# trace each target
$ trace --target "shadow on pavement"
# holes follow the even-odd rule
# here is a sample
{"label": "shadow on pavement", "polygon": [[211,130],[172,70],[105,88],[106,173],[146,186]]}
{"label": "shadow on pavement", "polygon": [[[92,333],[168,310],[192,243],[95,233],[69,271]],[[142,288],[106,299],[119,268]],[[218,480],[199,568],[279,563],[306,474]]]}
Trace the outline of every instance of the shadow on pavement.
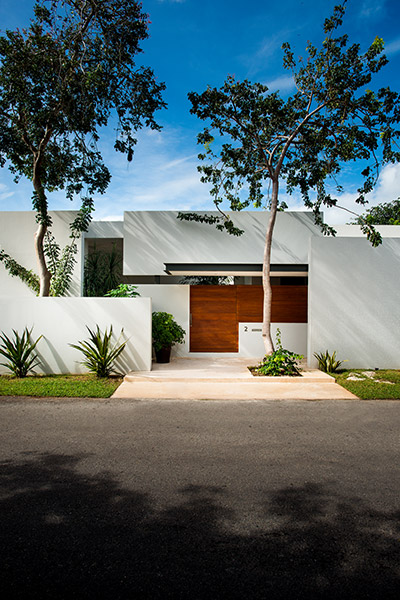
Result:
{"label": "shadow on pavement", "polygon": [[386,514],[368,508],[357,499],[336,497],[321,485],[307,484],[298,488],[282,489],[274,494],[265,494],[263,508],[267,525],[261,532],[241,535],[228,530],[226,522],[235,520],[234,511],[223,506],[221,489],[190,486],[181,491],[183,503],[156,511],[150,498],[143,494],[124,489],[110,475],[88,476],[78,472],[76,468],[83,456],[27,455],[19,462],[9,461],[1,464],[1,513],[2,569],[0,587],[4,598],[158,598],[239,598],[243,599],[280,598],[362,599],[380,597],[386,600],[398,597],[399,535],[399,514]]}

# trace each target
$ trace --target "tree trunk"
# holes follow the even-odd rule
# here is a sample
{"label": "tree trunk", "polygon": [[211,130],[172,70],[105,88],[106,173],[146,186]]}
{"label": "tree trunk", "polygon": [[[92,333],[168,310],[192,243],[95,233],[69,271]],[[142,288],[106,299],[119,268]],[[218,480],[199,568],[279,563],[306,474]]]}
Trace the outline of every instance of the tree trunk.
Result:
{"label": "tree trunk", "polygon": [[51,275],[47,267],[43,245],[44,241],[44,237],[47,231],[49,222],[47,210],[47,201],[43,187],[41,177],[41,169],[42,155],[40,151],[34,156],[33,171],[33,177],[32,181],[36,196],[36,210],[38,214],[39,223],[38,228],[35,234],[34,243],[35,252],[38,266],[40,285],[39,297],[49,296]]}
{"label": "tree trunk", "polygon": [[263,310],[263,322],[262,333],[266,355],[270,355],[274,352],[274,347],[271,335],[271,323],[272,301],[272,290],[270,278],[270,269],[273,232],[275,223],[278,203],[278,195],[279,185],[278,181],[273,181],[270,215],[266,233],[263,261],[263,289],[264,293]]}
{"label": "tree trunk", "polygon": [[35,250],[38,266],[40,285],[40,289],[39,294],[40,297],[49,296],[50,288],[51,275],[47,267],[44,253],[43,244],[44,237],[48,227],[40,223],[35,234],[34,244]]}

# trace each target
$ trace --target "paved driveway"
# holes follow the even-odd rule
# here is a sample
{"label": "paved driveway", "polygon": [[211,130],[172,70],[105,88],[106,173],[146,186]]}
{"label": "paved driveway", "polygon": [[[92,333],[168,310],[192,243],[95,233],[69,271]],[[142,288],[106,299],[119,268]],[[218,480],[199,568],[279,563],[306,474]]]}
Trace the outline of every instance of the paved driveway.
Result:
{"label": "paved driveway", "polygon": [[5,598],[194,598],[281,599],[397,598],[399,589],[399,446],[400,402],[326,401],[182,402],[164,401],[20,401],[0,402],[1,516],[1,589]]}

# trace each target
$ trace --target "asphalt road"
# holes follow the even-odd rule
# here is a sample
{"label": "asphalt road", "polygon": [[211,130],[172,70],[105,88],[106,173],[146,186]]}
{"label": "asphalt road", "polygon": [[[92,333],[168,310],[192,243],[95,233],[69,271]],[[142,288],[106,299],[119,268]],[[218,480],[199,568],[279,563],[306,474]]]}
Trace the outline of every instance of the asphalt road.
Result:
{"label": "asphalt road", "polygon": [[74,401],[2,400],[0,404],[0,456],[1,588],[3,598],[80,599],[96,598],[287,599],[398,598],[400,587],[400,489],[399,466],[400,442],[400,402],[382,401],[259,401],[255,402],[189,401]]}

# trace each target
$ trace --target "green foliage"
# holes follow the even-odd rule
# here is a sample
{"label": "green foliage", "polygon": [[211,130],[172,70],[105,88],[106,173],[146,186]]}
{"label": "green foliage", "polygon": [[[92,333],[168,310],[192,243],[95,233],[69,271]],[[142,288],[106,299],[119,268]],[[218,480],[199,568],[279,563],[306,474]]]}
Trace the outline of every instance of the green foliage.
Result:
{"label": "green foliage", "polygon": [[[117,343],[113,345],[111,340],[112,336],[112,327],[111,325],[109,331],[105,330],[104,335],[100,330],[98,325],[96,325],[96,331],[92,330],[88,327],[89,336],[89,340],[85,341],[79,341],[78,344],[68,344],[72,347],[82,352],[85,358],[80,364],[84,365],[90,372],[95,373],[97,377],[109,377],[111,373],[115,372],[113,365],[115,361],[125,348],[126,341],[121,344]],[[120,332],[122,336],[123,331]]]}
{"label": "green foliage", "polygon": [[[34,17],[28,27],[6,32],[0,39],[0,166],[7,165],[15,176],[16,183],[24,175],[34,184],[32,202],[42,234],[51,226],[47,194],[63,188],[69,200],[81,195],[81,211],[70,232],[86,230],[93,208],[93,195],[104,193],[110,181],[110,174],[97,147],[101,129],[115,116],[117,121],[117,130],[114,146],[117,151],[126,154],[128,161],[132,160],[137,131],[146,126],[156,130],[160,128],[154,119],[154,112],[165,106],[161,95],[166,86],[157,82],[151,69],[136,64],[136,55],[141,52],[140,43],[148,37],[148,16],[141,12],[141,4],[133,0],[87,0],[80,2],[73,0],[37,0],[34,6]],[[41,234],[37,239],[38,253],[42,268],[42,283],[47,272],[45,258],[41,258],[42,240]],[[73,252],[68,251],[60,258],[64,270],[70,263]],[[55,286],[59,290],[60,279],[54,270]],[[47,282],[40,293],[48,295]]]}
{"label": "green foliage", "polygon": [[46,231],[44,243],[44,252],[48,260],[47,261],[48,268],[51,274],[50,290],[49,295],[58,297],[65,296],[69,288],[71,281],[74,267],[76,263],[75,256],[78,250],[77,248],[76,239],[80,234],[76,233],[72,238],[71,242],[65,246],[62,250],[49,229]]}
{"label": "green foliage", "polygon": [[40,362],[35,351],[37,345],[42,336],[35,341],[31,340],[32,327],[29,331],[26,327],[21,336],[17,331],[13,329],[14,339],[12,339],[3,332],[0,336],[1,345],[0,346],[0,354],[5,357],[8,361],[7,363],[0,363],[8,368],[17,378],[25,378],[28,372],[33,370]]}
{"label": "green foliage", "polygon": [[164,312],[152,312],[152,330],[153,346],[156,352],[164,348],[170,347],[176,343],[183,343],[185,334],[186,334],[185,330],[178,324],[176,322],[171,314]]}
{"label": "green foliage", "polygon": [[24,396],[41,397],[100,398],[106,398],[110,397],[121,383],[122,379],[117,377],[107,378],[98,378],[90,374],[83,375],[46,375],[28,376],[23,379],[16,379],[12,377],[4,375],[0,376],[0,396]]}
{"label": "green foliage", "polygon": [[280,329],[277,329],[276,338],[276,348],[273,353],[264,357],[261,363],[252,370],[256,375],[273,376],[296,376],[301,374],[297,365],[297,361],[301,360],[303,356],[292,352],[283,348],[281,341],[281,333]]}
{"label": "green foliage", "polygon": [[122,257],[113,244],[112,252],[99,251],[95,249],[86,256],[84,268],[84,296],[99,297],[106,295],[110,290],[115,289],[119,286],[122,276]]}
{"label": "green foliage", "polygon": [[231,276],[184,276],[179,282],[179,284],[190,285],[229,285],[233,284],[234,278]]}
{"label": "green foliage", "polygon": [[328,373],[332,373],[336,372],[344,361],[337,360],[336,355],[336,350],[331,354],[327,351],[319,353],[314,353],[314,357],[318,360],[318,368],[322,371]]}
{"label": "green foliage", "polygon": [[391,202],[383,203],[367,209],[365,214],[361,215],[356,219],[353,222],[362,226],[365,222],[374,225],[400,225],[400,199],[397,199]]}
{"label": "green foliage", "polygon": [[108,297],[120,298],[137,297],[141,295],[137,291],[137,286],[132,285],[128,284],[121,284],[116,288],[111,290],[104,295]]}
{"label": "green foliage", "polygon": [[39,278],[32,270],[28,270],[20,264],[2,249],[0,249],[0,261],[3,262],[4,266],[11,276],[17,277],[20,279],[31,289],[38,295],[39,293],[39,286],[40,288]]}
{"label": "green foliage", "polygon": [[[70,226],[71,232],[70,236],[71,240],[62,250],[49,229],[45,233],[43,245],[44,256],[46,256],[48,269],[51,275],[49,296],[65,296],[69,289],[71,282],[73,271],[76,261],[75,257],[78,251],[76,242],[79,238],[82,232],[86,231],[90,220],[90,210],[86,207],[79,210],[76,217]],[[4,250],[0,250],[0,259],[11,276],[16,276],[38,295],[40,290],[40,282],[39,278],[32,270],[28,270],[20,264],[8,254]]]}

